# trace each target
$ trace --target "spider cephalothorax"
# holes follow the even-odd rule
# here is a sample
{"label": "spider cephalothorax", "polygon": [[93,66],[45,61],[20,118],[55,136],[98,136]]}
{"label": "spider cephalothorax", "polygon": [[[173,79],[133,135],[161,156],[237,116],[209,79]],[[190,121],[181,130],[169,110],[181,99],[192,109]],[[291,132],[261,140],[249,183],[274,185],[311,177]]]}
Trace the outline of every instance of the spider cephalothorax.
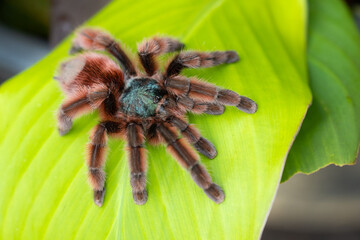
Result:
{"label": "spider cephalothorax", "polygon": [[159,84],[157,80],[149,78],[139,77],[141,78],[135,78],[129,79],[123,92],[120,98],[121,108],[122,112],[127,115],[142,118],[154,117],[156,114],[156,109],[160,101],[166,93]]}
{"label": "spider cephalothorax", "polygon": [[[210,142],[201,136],[199,132],[194,126],[187,123],[185,116],[186,112],[203,113],[218,115],[224,113],[224,105],[230,105],[248,113],[254,113],[257,109],[255,102],[230,90],[220,88],[216,86],[199,80],[193,77],[189,78],[179,75],[183,68],[209,67],[225,63],[232,63],[238,61],[238,54],[233,51],[199,52],[195,51],[182,51],[173,58],[162,74],[159,70],[156,60],[157,55],[181,50],[185,45],[172,38],[158,37],[142,42],[138,47],[138,53],[144,73],[138,69],[124,52],[116,41],[108,34],[96,29],[83,29],[78,31],[73,43],[72,53],[84,50],[103,50],[108,52],[118,61],[119,66],[110,57],[97,53],[81,53],[61,65],[57,79],[66,95],[66,99],[59,109],[58,119],[59,133],[64,136],[72,127],[72,119],[84,113],[98,109],[101,121],[94,128],[90,136],[91,140],[88,144],[87,160],[89,181],[94,191],[94,201],[100,207],[103,203],[105,188],[105,174],[103,168],[105,160],[107,136],[112,137],[121,137],[126,139],[131,177],[130,181],[135,203],[143,204],[147,201],[146,180],[146,151],[144,147],[145,138],[151,144],[167,143],[167,149],[184,168],[188,169],[195,183],[204,190],[208,197],[217,203],[224,202],[224,193],[220,187],[214,183],[204,167],[199,162],[199,157],[192,147],[205,156],[212,159],[217,155],[216,149]],[[179,131],[184,138],[178,138]]]}

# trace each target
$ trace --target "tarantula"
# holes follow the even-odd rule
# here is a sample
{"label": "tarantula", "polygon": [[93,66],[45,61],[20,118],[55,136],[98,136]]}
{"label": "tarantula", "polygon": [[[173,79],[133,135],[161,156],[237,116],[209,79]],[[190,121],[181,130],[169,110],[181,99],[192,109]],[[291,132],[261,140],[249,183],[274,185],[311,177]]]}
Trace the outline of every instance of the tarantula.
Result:
{"label": "tarantula", "polygon": [[[144,147],[145,139],[151,144],[166,143],[167,149],[183,167],[189,171],[194,181],[206,194],[210,199],[217,203],[223,202],[225,196],[223,190],[213,182],[205,167],[199,163],[199,157],[190,144],[199,152],[212,160],[217,154],[215,147],[206,139],[202,137],[196,128],[188,123],[185,116],[186,112],[203,113],[218,115],[224,113],[224,105],[234,106],[247,113],[254,113],[258,109],[255,102],[230,90],[220,88],[216,86],[202,81],[193,77],[189,78],[180,75],[181,71],[186,68],[210,67],[225,63],[233,63],[239,60],[238,54],[234,51],[217,51],[211,52],[181,51],[172,59],[163,72],[160,71],[155,57],[161,54],[183,50],[184,44],[175,39],[164,37],[156,37],[144,41],[138,45],[138,56],[144,72],[138,69],[111,35],[97,29],[81,29],[76,33],[70,53],[74,53],[85,50],[92,50],[105,51],[117,60],[119,66],[108,56],[97,53],[82,53],[61,64],[58,77],[53,77],[58,80],[66,96],[66,100],[62,104],[58,113],[58,128],[60,135],[64,135],[71,129],[74,118],[91,111],[97,109],[101,120],[93,129],[89,139],[87,155],[88,175],[89,182],[94,192],[94,201],[96,205],[102,206],[105,192],[105,173],[103,168],[106,157],[106,149],[107,137],[121,137],[126,139],[132,192],[135,203],[141,205],[147,201],[146,180],[146,172],[147,168],[146,151]],[[183,138],[178,138],[178,131],[180,131]]]}

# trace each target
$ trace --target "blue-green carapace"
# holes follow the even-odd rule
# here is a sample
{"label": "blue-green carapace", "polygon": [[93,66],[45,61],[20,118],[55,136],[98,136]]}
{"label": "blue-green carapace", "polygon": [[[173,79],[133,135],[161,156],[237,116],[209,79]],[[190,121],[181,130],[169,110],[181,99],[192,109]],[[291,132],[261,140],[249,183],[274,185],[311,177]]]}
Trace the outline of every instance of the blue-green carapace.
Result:
{"label": "blue-green carapace", "polygon": [[[66,96],[58,112],[58,128],[60,135],[67,134],[72,127],[73,119],[81,115],[95,110],[99,112],[100,121],[92,130],[87,148],[86,163],[88,167],[88,178],[94,194],[94,203],[99,206],[103,205],[105,193],[105,172],[103,168],[106,159],[107,143],[107,137],[122,138],[127,142],[128,162],[130,173],[130,181],[134,202],[141,205],[147,202],[146,178],[147,162],[145,146],[145,140],[151,144],[166,144],[168,150],[183,168],[188,170],[195,183],[201,188],[210,199],[219,204],[224,201],[225,195],[221,187],[213,182],[205,167],[199,163],[198,152],[211,159],[216,158],[217,152],[213,144],[203,137],[195,127],[189,124],[186,118],[186,112],[219,115],[223,113],[226,105],[234,106],[247,113],[255,113],[257,109],[256,103],[250,99],[227,89],[223,89],[194,77],[186,77],[180,74],[183,69],[190,68],[212,67],[220,64],[237,62],[239,58],[235,51],[215,51],[211,52],[191,51],[184,51],[184,44],[174,38],[164,37],[154,37],[146,40],[139,44],[137,54],[139,65],[134,62],[125,52],[119,43],[109,34],[99,29],[86,28],[80,30],[76,33],[70,53],[75,55],[60,65],[56,78]],[[158,66],[157,55],[174,52],[174,55],[163,69]],[[107,54],[99,52],[104,50]]]}

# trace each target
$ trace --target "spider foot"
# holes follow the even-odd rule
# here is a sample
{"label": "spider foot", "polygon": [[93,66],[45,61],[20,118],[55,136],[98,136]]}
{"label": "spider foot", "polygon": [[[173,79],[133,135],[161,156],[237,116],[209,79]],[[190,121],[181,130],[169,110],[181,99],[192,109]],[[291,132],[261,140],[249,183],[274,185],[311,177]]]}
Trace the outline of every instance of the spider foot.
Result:
{"label": "spider foot", "polygon": [[63,111],[60,111],[58,119],[58,130],[60,135],[63,136],[69,132],[72,127],[72,119],[64,114]]}
{"label": "spider foot", "polygon": [[58,129],[60,136],[64,136],[65,135],[69,132],[72,127],[72,122],[68,123],[66,125],[60,126],[59,125]]}
{"label": "spider foot", "polygon": [[105,193],[105,188],[101,189],[103,190],[94,190],[94,203],[99,207],[101,207],[103,204]]}
{"label": "spider foot", "polygon": [[257,104],[252,100],[246,97],[242,96],[241,95],[240,102],[236,107],[240,110],[244,112],[249,113],[251,114],[256,112],[257,110]]}
{"label": "spider foot", "polygon": [[232,63],[236,62],[240,60],[239,56],[236,51],[225,51],[226,56],[227,58],[225,62],[226,63]]}
{"label": "spider foot", "polygon": [[133,196],[134,202],[138,205],[144,205],[147,201],[147,191],[145,190],[138,192],[133,191]]}
{"label": "spider foot", "polygon": [[205,194],[212,200],[216,203],[219,204],[223,202],[225,197],[224,192],[219,186],[213,183],[212,183],[208,189],[204,189]]}

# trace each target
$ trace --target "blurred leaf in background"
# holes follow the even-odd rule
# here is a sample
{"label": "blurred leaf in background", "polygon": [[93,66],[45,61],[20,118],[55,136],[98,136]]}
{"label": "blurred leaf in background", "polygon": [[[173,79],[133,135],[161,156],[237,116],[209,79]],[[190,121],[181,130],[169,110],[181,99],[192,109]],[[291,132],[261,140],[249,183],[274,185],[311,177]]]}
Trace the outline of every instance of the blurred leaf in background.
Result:
{"label": "blurred leaf in background", "polygon": [[354,163],[358,154],[360,133],[360,40],[357,28],[345,4],[340,0],[331,0],[327,1],[317,0],[309,0],[309,33],[308,54],[307,58],[309,70],[310,84],[313,95],[313,102],[291,150],[285,166],[282,181],[286,180],[298,172],[311,173],[330,164],[342,165]]}
{"label": "blurred leaf in background", "polygon": [[22,0],[2,0],[0,3],[0,22],[4,23],[12,27],[44,37],[48,37],[50,21],[49,23],[50,15],[50,0],[36,0],[32,1]]}

